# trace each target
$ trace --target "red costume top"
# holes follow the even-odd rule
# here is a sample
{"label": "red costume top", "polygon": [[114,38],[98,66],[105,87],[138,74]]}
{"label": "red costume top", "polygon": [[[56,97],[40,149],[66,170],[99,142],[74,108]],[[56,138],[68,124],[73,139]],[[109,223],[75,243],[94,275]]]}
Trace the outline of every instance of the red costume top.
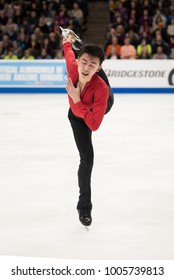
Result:
{"label": "red costume top", "polygon": [[[80,95],[81,101],[75,104],[70,96],[68,95],[69,99],[69,103],[72,111],[75,116],[82,118],[89,128],[93,131],[97,130],[101,123],[105,113],[107,105],[108,93],[108,88],[105,82],[96,74],[94,74],[91,80],[87,82]],[[64,54],[66,62],[67,69],[68,75],[71,78],[74,85],[77,83],[79,76],[78,72],[78,68],[76,60],[74,53],[72,49],[71,43],[67,42],[63,46]]]}

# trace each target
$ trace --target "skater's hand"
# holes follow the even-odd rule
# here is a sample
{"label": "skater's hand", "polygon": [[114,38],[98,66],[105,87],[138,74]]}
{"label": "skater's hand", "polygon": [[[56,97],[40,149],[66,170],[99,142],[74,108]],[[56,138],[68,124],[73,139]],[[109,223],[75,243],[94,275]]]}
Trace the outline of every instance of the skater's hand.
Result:
{"label": "skater's hand", "polygon": [[74,39],[74,36],[70,33],[65,37],[63,39],[63,44],[67,42],[73,43]]}
{"label": "skater's hand", "polygon": [[72,99],[74,103],[77,103],[81,101],[80,96],[80,87],[78,82],[77,89],[73,84],[71,78],[69,77],[66,84],[66,89],[69,95]]}

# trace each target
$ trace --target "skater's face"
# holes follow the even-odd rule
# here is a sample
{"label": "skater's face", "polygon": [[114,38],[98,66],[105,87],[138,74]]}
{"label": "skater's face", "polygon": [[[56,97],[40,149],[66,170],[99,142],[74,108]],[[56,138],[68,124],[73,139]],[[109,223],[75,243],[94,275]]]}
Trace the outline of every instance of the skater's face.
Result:
{"label": "skater's face", "polygon": [[78,60],[78,66],[79,80],[86,82],[90,81],[92,77],[96,72],[100,70],[101,66],[100,65],[100,59],[97,57],[90,56],[89,54],[85,53],[83,53],[81,57]]}

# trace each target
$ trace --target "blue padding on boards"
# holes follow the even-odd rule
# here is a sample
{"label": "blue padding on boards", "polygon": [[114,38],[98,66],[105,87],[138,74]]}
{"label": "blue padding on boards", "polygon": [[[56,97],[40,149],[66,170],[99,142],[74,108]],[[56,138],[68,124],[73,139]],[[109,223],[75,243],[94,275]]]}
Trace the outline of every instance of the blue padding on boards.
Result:
{"label": "blue padding on boards", "polygon": [[[8,88],[2,87],[4,88],[0,88],[0,94],[8,93],[21,94],[19,93],[38,94],[62,94],[67,93],[66,89],[65,88],[45,87],[46,88],[32,87],[25,88],[27,87],[21,88]],[[174,94],[174,87],[170,87],[172,88],[112,88],[113,92],[116,94],[164,94],[162,93],[170,94]]]}
{"label": "blue padding on boards", "polygon": [[6,93],[13,93],[17,94],[21,93],[36,94],[52,93],[57,94],[62,94],[67,93],[66,89],[64,88],[42,88],[36,87],[38,88],[33,87],[29,87],[27,88],[0,88],[0,92],[1,94]]}
{"label": "blue padding on boards", "polygon": [[128,94],[126,93],[135,94],[158,94],[165,93],[174,94],[174,87],[170,87],[172,88],[112,88],[112,89],[114,93],[123,94]]}

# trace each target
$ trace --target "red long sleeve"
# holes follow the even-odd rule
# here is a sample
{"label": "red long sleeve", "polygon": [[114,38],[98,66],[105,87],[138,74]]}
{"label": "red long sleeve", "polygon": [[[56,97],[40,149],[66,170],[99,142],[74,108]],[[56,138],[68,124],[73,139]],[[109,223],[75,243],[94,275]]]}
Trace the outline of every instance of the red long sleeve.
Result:
{"label": "red long sleeve", "polygon": [[[96,74],[94,74],[91,80],[85,86],[81,93],[81,101],[75,104],[72,99],[68,95],[71,109],[76,116],[84,119],[85,122],[92,131],[94,131],[98,129],[103,119],[107,105],[108,93],[108,88],[104,81]],[[63,46],[67,69],[68,75],[72,80],[74,84],[78,79],[78,71],[76,59],[70,43],[66,42]]]}

